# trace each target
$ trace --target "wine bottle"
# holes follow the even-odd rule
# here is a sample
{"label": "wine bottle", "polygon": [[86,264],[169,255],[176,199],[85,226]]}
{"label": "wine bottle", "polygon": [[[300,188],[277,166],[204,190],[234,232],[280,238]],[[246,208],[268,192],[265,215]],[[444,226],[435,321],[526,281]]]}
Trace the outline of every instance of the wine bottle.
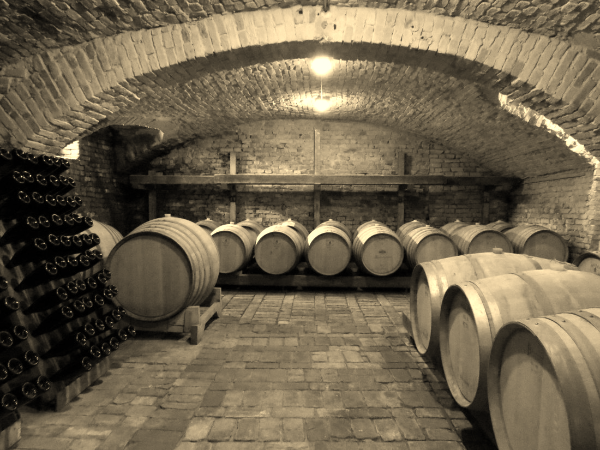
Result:
{"label": "wine bottle", "polygon": [[68,300],[69,296],[68,291],[62,286],[55,289],[49,291],[38,298],[25,310],[25,314],[31,314],[29,313],[44,311],[53,307]]}
{"label": "wine bottle", "polygon": [[19,284],[15,290],[21,291],[26,289],[33,288],[40,285],[48,282],[54,279],[58,276],[59,269],[54,263],[48,262],[43,263],[26,276]]}
{"label": "wine bottle", "polygon": [[18,167],[24,170],[32,171],[33,172],[37,172],[39,163],[36,157],[33,154],[17,149],[12,150],[13,159]]}
{"label": "wine bottle", "polygon": [[87,216],[83,216],[77,213],[71,215],[73,219],[74,223],[73,227],[72,232],[76,233],[80,233],[86,230],[91,228],[93,225],[93,219]]}
{"label": "wine bottle", "polygon": [[120,341],[117,337],[111,336],[104,342],[107,342],[113,352],[119,349],[120,345]]}
{"label": "wine bottle", "polygon": [[4,177],[7,174],[16,169],[16,165],[13,159],[13,155],[7,150],[0,148],[0,179]]}
{"label": "wine bottle", "polygon": [[10,220],[19,218],[28,215],[32,207],[32,199],[25,191],[19,191],[16,195],[12,195],[0,202],[0,220]]}
{"label": "wine bottle", "polygon": [[0,301],[0,312],[2,316],[7,317],[15,311],[19,310],[20,306],[20,302],[12,296],[7,296]]}
{"label": "wine bottle", "polygon": [[86,372],[90,372],[93,367],[92,359],[87,356],[82,356],[75,358],[72,362],[50,376],[49,379],[54,382],[59,381],[66,381],[77,377]]}
{"label": "wine bottle", "polygon": [[87,309],[84,303],[81,299],[77,299],[70,303],[69,306],[73,311],[75,315],[75,318],[82,317],[86,315],[87,313]]}
{"label": "wine bottle", "polygon": [[38,392],[43,393],[48,391],[52,388],[49,378],[43,375],[41,375],[36,378],[35,383],[36,386],[38,390]]}
{"label": "wine bottle", "polygon": [[86,277],[84,281],[86,285],[87,289],[85,290],[90,293],[96,291],[96,290],[98,287],[98,282],[92,277]]}
{"label": "wine bottle", "polygon": [[46,179],[47,183],[47,189],[46,193],[48,193],[56,195],[59,190],[61,186],[61,184],[58,178],[58,177],[53,174],[49,174]]}
{"label": "wine bottle", "polygon": [[9,286],[9,282],[8,281],[5,277],[1,276],[0,277],[0,292],[3,292],[7,290]]}
{"label": "wine bottle", "polygon": [[134,327],[135,326],[130,325],[125,328],[130,338],[134,338],[136,335],[136,331]]}
{"label": "wine bottle", "polygon": [[35,384],[31,383],[32,382],[27,381],[11,391],[11,392],[17,399],[18,405],[22,406],[30,402],[36,398],[38,394]]}
{"label": "wine bottle", "polygon": [[45,359],[56,357],[63,356],[75,351],[88,349],[91,345],[86,335],[82,331],[77,331],[66,336],[66,337],[56,344],[42,356]]}
{"label": "wine bottle", "polygon": [[98,294],[94,294],[91,298],[91,299],[93,303],[93,309],[95,310],[100,308],[105,305],[105,301],[103,297],[102,296]]}
{"label": "wine bottle", "polygon": [[89,289],[87,284],[85,280],[79,279],[75,280],[74,280],[78,289],[79,296],[80,295],[81,295],[88,292]]}
{"label": "wine bottle", "polygon": [[24,369],[25,369],[23,364],[19,359],[15,358],[12,358],[7,361],[5,365],[7,369],[8,373],[8,379],[11,379],[16,377],[23,373]]}
{"label": "wine bottle", "polygon": [[30,184],[28,179],[19,171],[16,170],[8,175],[3,177],[0,181],[0,197],[5,198],[22,190],[26,192],[30,190]]}
{"label": "wine bottle", "polygon": [[53,173],[58,176],[66,171],[70,168],[70,163],[67,159],[63,158],[58,158],[58,162],[60,165]]}
{"label": "wine bottle", "polygon": [[96,335],[96,330],[92,322],[87,322],[83,327],[79,329],[79,331],[85,334],[88,338],[92,337]]}
{"label": "wine bottle", "polygon": [[15,325],[12,330],[12,333],[14,337],[15,345],[17,345],[21,342],[27,340],[29,336],[29,332],[25,326],[21,325]]}
{"label": "wine bottle", "polygon": [[38,159],[38,173],[47,176],[53,173],[58,169],[52,157],[45,155],[41,155]]}
{"label": "wine bottle", "polygon": [[107,329],[111,329],[111,330],[115,328],[117,321],[110,313],[103,316],[102,317],[102,318]]}
{"label": "wine bottle", "polygon": [[88,350],[84,352],[85,356],[87,356],[93,360],[98,360],[102,358],[102,353],[101,348],[97,345],[90,345],[92,346]]}
{"label": "wine bottle", "polygon": [[106,357],[110,355],[112,351],[112,349],[109,343],[105,341],[103,341],[99,346],[103,357]]}
{"label": "wine bottle", "polygon": [[89,313],[91,313],[95,309],[95,304],[93,300],[93,299],[88,296],[84,296],[86,297],[82,297],[81,300],[84,304]]}
{"label": "wine bottle", "polygon": [[92,320],[92,323],[96,331],[96,334],[100,334],[106,331],[106,326],[103,320],[99,318]]}
{"label": "wine bottle", "polygon": [[80,272],[87,270],[90,266],[90,259],[84,254],[76,256],[70,256],[66,257],[68,265],[67,268],[60,272],[60,277],[67,277],[72,276]]}
{"label": "wine bottle", "polygon": [[51,214],[49,221],[45,216],[40,216],[38,219],[42,226],[42,217],[43,217],[48,224],[47,230],[50,233],[58,235],[65,234],[70,234],[62,232],[64,230],[69,227],[63,227],[64,223],[63,219],[60,215],[56,214]]}
{"label": "wine bottle", "polygon": [[86,250],[84,254],[88,257],[90,264],[89,268],[91,268],[103,261],[103,254],[98,250]]}
{"label": "wine bottle", "polygon": [[10,269],[31,262],[39,262],[45,260],[48,254],[47,250],[48,246],[44,240],[40,238],[34,238],[18,250],[15,253],[7,264],[6,267]]}
{"label": "wine bottle", "polygon": [[40,225],[37,219],[32,216],[27,216],[27,217],[19,221],[5,232],[0,239],[0,246],[19,243],[35,237],[39,236]]}
{"label": "wine bottle", "polygon": [[14,345],[14,341],[12,336],[8,331],[2,330],[4,331],[0,331],[0,352],[2,352],[7,349],[12,347]]}
{"label": "wine bottle", "polygon": [[36,336],[52,331],[64,325],[73,320],[75,315],[73,311],[69,306],[63,306],[49,314],[40,324],[36,329],[33,334]]}
{"label": "wine bottle", "polygon": [[128,340],[129,339],[129,335],[126,329],[127,328],[122,328],[111,334],[111,337],[116,337],[120,342],[124,342]]}
{"label": "wine bottle", "polygon": [[0,417],[4,417],[11,413],[16,412],[18,405],[18,399],[14,394],[10,393],[1,394],[0,403]]}
{"label": "wine bottle", "polygon": [[62,216],[63,220],[63,224],[64,230],[67,230],[62,234],[69,235],[76,234],[71,230],[73,230],[75,223],[72,217],[73,216],[69,214],[65,214]]}
{"label": "wine bottle", "polygon": [[66,204],[66,206],[60,211],[65,214],[71,213],[83,205],[83,201],[80,196],[75,195],[77,196],[68,196],[65,198]]}
{"label": "wine bottle", "polygon": [[111,310],[111,312],[110,313],[115,320],[117,322],[122,319],[122,317],[126,316],[127,314],[125,309],[121,307],[116,307],[115,309]]}

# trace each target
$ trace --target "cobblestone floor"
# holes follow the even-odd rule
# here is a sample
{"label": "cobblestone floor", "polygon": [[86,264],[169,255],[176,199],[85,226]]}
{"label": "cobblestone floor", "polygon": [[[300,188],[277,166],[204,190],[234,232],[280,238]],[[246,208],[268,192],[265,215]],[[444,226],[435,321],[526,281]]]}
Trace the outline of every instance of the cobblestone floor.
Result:
{"label": "cobblestone floor", "polygon": [[332,291],[235,291],[223,292],[228,303],[221,317],[210,323],[199,346],[190,345],[186,336],[146,334],[124,344],[113,356],[110,371],[71,403],[64,412],[43,412],[27,408],[22,411],[22,438],[16,447],[20,449],[126,450],[329,449],[352,450],[374,449],[415,450],[494,449],[482,432],[470,422],[452,400],[443,378],[419,356],[403,328],[401,313],[409,310],[408,295],[388,292]]}

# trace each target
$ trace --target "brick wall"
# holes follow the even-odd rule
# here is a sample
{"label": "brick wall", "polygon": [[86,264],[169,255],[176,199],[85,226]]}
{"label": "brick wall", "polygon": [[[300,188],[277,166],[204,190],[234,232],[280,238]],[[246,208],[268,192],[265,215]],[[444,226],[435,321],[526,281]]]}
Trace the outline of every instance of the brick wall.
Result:
{"label": "brick wall", "polygon": [[569,178],[544,181],[534,179],[525,181],[522,186],[513,193],[509,213],[510,222],[517,224],[536,224],[552,229],[561,235],[568,243],[572,259],[586,249],[597,250],[597,241],[595,247],[591,242],[592,237],[591,230],[587,227],[589,217],[588,205],[593,179],[593,171],[590,167],[590,170]]}
{"label": "brick wall", "polygon": [[127,178],[114,175],[115,155],[113,145],[113,137],[110,128],[106,128],[80,141],[80,156],[78,160],[71,160],[71,167],[66,175],[73,177],[77,183],[76,192],[81,196],[84,202],[78,212],[88,215],[95,220],[111,225],[125,235],[138,225],[146,221],[148,217],[146,192],[132,189]]}
{"label": "brick wall", "polygon": [[[386,127],[365,123],[310,120],[275,120],[256,122],[242,126],[234,133],[225,136],[194,140],[153,161],[152,168],[166,174],[204,174],[229,173],[229,152],[237,152],[237,174],[313,174],[314,164],[315,129],[319,130],[321,150],[317,158],[318,174],[397,175],[398,155],[405,155],[405,173],[413,175],[439,175],[478,176],[487,174],[473,162],[460,158],[440,144]],[[354,229],[363,222],[374,219],[384,222],[393,229],[397,228],[397,187],[390,186],[323,186],[321,197],[321,220],[336,219]],[[240,187],[237,194],[237,221],[253,217],[268,225],[290,218],[300,221],[311,230],[313,226],[313,186],[252,186]],[[439,226],[456,219],[473,222],[481,220],[482,202],[481,188],[472,187],[408,186],[405,201],[405,220],[430,220],[433,225]],[[158,195],[158,215],[168,213],[195,221],[209,217],[220,222],[229,222],[229,192],[220,186],[190,188],[182,187],[161,188]],[[490,220],[506,219],[506,202],[495,198],[491,210]]]}

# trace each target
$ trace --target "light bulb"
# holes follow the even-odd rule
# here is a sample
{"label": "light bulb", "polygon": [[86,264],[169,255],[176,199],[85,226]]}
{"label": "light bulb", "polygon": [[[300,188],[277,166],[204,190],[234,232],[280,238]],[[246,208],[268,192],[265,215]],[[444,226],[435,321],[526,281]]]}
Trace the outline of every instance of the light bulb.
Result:
{"label": "light bulb", "polygon": [[322,76],[327,74],[332,71],[332,60],[328,57],[318,57],[313,60],[311,67],[314,72],[318,75]]}
{"label": "light bulb", "polygon": [[330,106],[330,102],[328,99],[318,98],[314,101],[313,108],[318,112],[323,112],[329,110],[331,105]]}

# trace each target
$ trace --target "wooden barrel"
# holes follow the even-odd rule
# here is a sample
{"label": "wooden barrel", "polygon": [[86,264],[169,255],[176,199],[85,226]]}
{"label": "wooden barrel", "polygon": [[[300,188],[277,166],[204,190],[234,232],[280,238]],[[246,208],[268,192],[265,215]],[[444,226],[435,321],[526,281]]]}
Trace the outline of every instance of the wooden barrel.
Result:
{"label": "wooden barrel", "polygon": [[355,231],[353,231],[352,237],[352,241],[354,241],[359,232],[362,231],[365,227],[369,227],[373,225],[379,225],[385,227],[387,226],[383,223],[375,220],[370,220],[372,221],[364,222],[363,224],[359,225]]}
{"label": "wooden barrel", "polygon": [[123,235],[113,227],[107,224],[94,220],[92,227],[84,231],[85,234],[92,234],[94,233],[98,235],[100,239],[100,244],[93,249],[98,250],[103,254],[103,261],[92,268],[82,272],[82,277],[85,278],[92,276],[96,272],[105,267],[109,255],[113,248],[123,239]]}
{"label": "wooden barrel", "polygon": [[341,230],[347,235],[349,240],[352,239],[352,233],[349,228],[342,223],[338,221],[335,221],[331,219],[329,219],[329,220],[318,225],[317,228],[327,226],[332,226],[337,228]]}
{"label": "wooden barrel", "polygon": [[251,259],[254,247],[254,241],[251,234],[244,227],[233,224],[226,224],[215,229],[211,234],[219,253],[219,272],[227,274],[239,271],[246,267]]}
{"label": "wooden barrel", "polygon": [[471,224],[463,222],[458,219],[454,221],[442,226],[441,229],[449,235],[453,233],[457,230],[463,227],[469,226]]}
{"label": "wooden barrel", "polygon": [[434,260],[458,256],[458,250],[452,239],[444,232],[436,228],[426,225],[426,226],[413,229],[401,238],[401,243],[405,250],[406,254],[406,259],[411,267]]}
{"label": "wooden barrel", "polygon": [[428,225],[427,224],[416,220],[413,220],[413,221],[405,223],[398,228],[396,232],[402,243],[405,236],[412,231],[418,228],[424,227]]}
{"label": "wooden barrel", "polygon": [[507,222],[500,220],[496,221],[485,226],[489,228],[500,232],[504,232],[515,227],[515,226]]}
{"label": "wooden barrel", "polygon": [[489,252],[496,248],[499,248],[508,253],[513,253],[513,246],[507,236],[499,231],[493,230],[481,225],[468,225],[454,230],[450,235],[450,237],[456,245],[460,254],[469,254]]}
{"label": "wooden barrel", "polygon": [[487,391],[487,372],[491,347],[496,334],[504,324],[514,320],[559,313],[575,309],[600,306],[600,277],[587,272],[564,270],[534,270],[464,282],[451,286],[445,294],[440,311],[440,350],[443,369],[451,394],[460,406],[477,410],[487,411],[488,402]]}
{"label": "wooden barrel", "polygon": [[308,247],[306,255],[306,259],[311,268],[321,275],[337,275],[345,269],[350,261],[351,257],[351,249],[352,245],[348,236],[342,229],[334,226],[318,226],[308,236],[307,243]]}
{"label": "wooden barrel", "polygon": [[579,270],[587,272],[594,273],[600,276],[600,252],[587,251],[577,257],[572,263],[579,268]]}
{"label": "wooden barrel", "polygon": [[561,262],[528,256],[502,252],[498,250],[494,252],[465,255],[442,259],[419,264],[414,269],[411,277],[410,300],[410,313],[412,333],[416,348],[421,354],[439,361],[439,321],[441,304],[445,293],[451,285],[467,281],[510,273],[544,269],[565,269],[578,270],[575,266]]}
{"label": "wooden barrel", "polygon": [[206,219],[202,221],[196,222],[196,225],[200,226],[202,228],[206,231],[207,231],[209,235],[217,228],[221,225],[220,223],[216,222],[209,218]]}
{"label": "wooden barrel", "polygon": [[306,253],[307,247],[307,239],[309,234],[307,229],[299,222],[291,219],[282,222],[277,225],[288,226],[295,230],[301,238],[302,242],[302,257]]}
{"label": "wooden barrel", "polygon": [[254,245],[258,236],[265,228],[264,226],[256,221],[251,219],[247,219],[236,224],[241,226],[247,230],[250,234],[253,245]]}
{"label": "wooden barrel", "polygon": [[514,248],[515,253],[525,254],[550,259],[555,259],[561,261],[567,261],[569,254],[568,246],[565,240],[557,233],[544,227],[536,225],[521,225],[505,231],[505,235],[509,238]]}
{"label": "wooden barrel", "polygon": [[112,274],[112,283],[119,288],[119,296],[115,298],[114,303],[124,308],[129,316],[142,321],[160,321],[176,315],[188,306],[199,305],[208,297],[215,285],[219,271],[219,254],[214,242],[206,231],[192,222],[178,218],[169,217],[156,219],[142,224],[119,242],[113,249],[108,258],[107,265]]}
{"label": "wooden barrel", "polygon": [[404,258],[404,250],[397,235],[389,228],[373,221],[370,225],[363,227],[359,232],[354,240],[352,247],[352,251],[354,259],[361,270],[369,274],[377,276],[386,276],[395,273],[400,267]]}
{"label": "wooden barrel", "polygon": [[294,228],[287,225],[274,225],[263,230],[257,238],[255,248],[255,258],[257,263],[262,270],[269,274],[278,275],[286,273],[295,268],[299,261],[304,250],[305,245],[305,241],[301,235]]}
{"label": "wooden barrel", "polygon": [[492,347],[488,372],[488,390],[489,406],[496,442],[500,450],[583,450],[600,449],[600,308],[591,308],[543,317],[518,320],[504,325],[497,334]]}

